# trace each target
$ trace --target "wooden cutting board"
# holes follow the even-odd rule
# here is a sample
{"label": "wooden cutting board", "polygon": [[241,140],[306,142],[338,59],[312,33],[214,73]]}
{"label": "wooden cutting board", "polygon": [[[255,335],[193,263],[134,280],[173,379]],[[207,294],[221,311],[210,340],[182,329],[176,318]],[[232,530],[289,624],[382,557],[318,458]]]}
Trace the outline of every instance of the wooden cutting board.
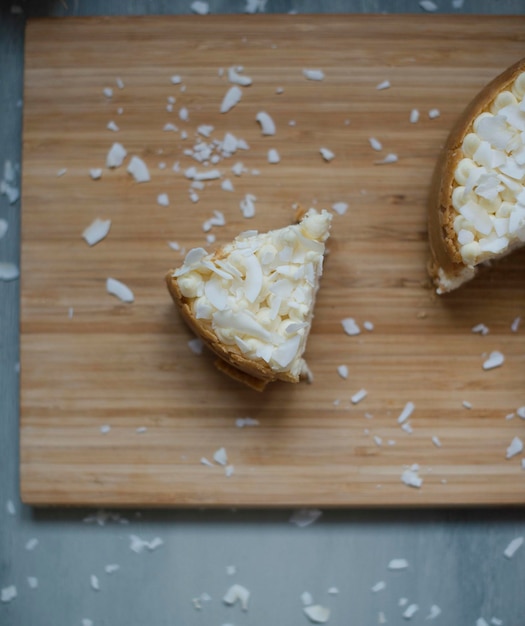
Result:
{"label": "wooden cutting board", "polygon": [[[512,320],[525,314],[525,251],[518,252],[468,286],[443,298],[435,296],[426,278],[427,243],[425,205],[435,159],[457,115],[485,83],[525,54],[523,17],[396,16],[263,16],[52,19],[30,21],[27,28],[24,111],[21,339],[21,488],[23,501],[34,505],[247,506],[295,506],[500,504],[525,503],[525,476],[521,454],[506,460],[506,450],[514,436],[525,440],[525,421],[511,414],[525,404],[525,325],[511,333]],[[223,211],[227,225],[211,229],[219,245],[246,229],[266,230],[290,223],[293,203],[324,208],[346,201],[347,213],[335,216],[307,357],[315,378],[313,384],[275,384],[262,394],[244,388],[215,370],[210,354],[195,355],[187,345],[192,336],[181,321],[164,285],[164,272],[180,264],[184,255],[168,247],[171,240],[187,250],[207,243],[201,224],[217,211]],[[250,145],[216,165],[235,191],[222,191],[220,181],[208,182],[192,203],[184,170],[191,165],[206,169],[184,151],[193,149],[198,125],[215,126],[209,142],[230,132]],[[229,85],[226,68],[240,65],[253,80],[234,109],[223,115],[218,110]],[[108,238],[90,249],[80,234],[96,218],[113,220]],[[105,292],[106,277],[121,279],[135,292],[135,303],[126,305]],[[152,181],[138,185],[125,170],[130,155],[142,156],[149,168]],[[106,153],[116,140],[129,151],[123,168],[105,169]],[[262,136],[255,118],[258,111],[267,111],[277,124],[276,136]],[[227,478],[224,467],[201,464],[223,446],[235,473]],[[400,480],[403,470],[418,463],[421,488],[408,487]],[[484,357],[495,349],[506,355],[502,368],[483,371]],[[244,219],[238,205],[248,192],[256,196],[256,216]],[[340,321],[352,316],[363,330],[358,336],[346,336]],[[405,432],[397,419],[408,401],[416,405]],[[303,68],[322,68],[324,81],[305,80]],[[398,154],[398,163],[376,165],[388,152]],[[281,163],[267,164],[269,148],[278,149]],[[319,148],[332,149],[336,158],[324,163]],[[491,330],[485,337],[470,330],[481,322]],[[231,167],[240,160],[246,169],[241,176],[232,175]],[[237,418],[257,419],[258,425],[237,427]],[[89,169],[103,168],[102,180],[90,180]],[[370,149],[371,136],[383,142],[381,153]],[[362,388],[367,398],[353,405],[350,398]],[[421,112],[417,124],[408,122],[412,108]],[[169,207],[156,203],[160,193],[168,193]],[[346,381],[337,374],[339,364],[349,367]],[[178,118],[182,106],[190,113],[188,122]],[[111,120],[120,127],[117,133],[105,128]],[[387,79],[392,87],[379,91],[376,86]],[[441,116],[430,120],[428,111],[438,108]],[[176,98],[172,113],[167,110],[169,96]],[[182,84],[171,84],[172,75],[181,75]],[[171,121],[180,131],[162,131]]]}

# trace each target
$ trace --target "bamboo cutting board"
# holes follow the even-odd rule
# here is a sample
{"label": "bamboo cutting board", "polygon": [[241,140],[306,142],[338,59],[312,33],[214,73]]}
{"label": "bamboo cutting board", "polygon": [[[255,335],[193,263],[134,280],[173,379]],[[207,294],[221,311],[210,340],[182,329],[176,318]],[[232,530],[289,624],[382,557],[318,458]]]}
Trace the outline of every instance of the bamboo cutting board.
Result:
{"label": "bamboo cutting board", "polygon": [[[525,439],[525,422],[515,414],[525,403],[525,328],[510,331],[514,318],[525,315],[525,253],[520,251],[456,293],[435,297],[426,277],[427,246],[425,204],[435,159],[457,115],[485,83],[525,54],[523,18],[501,17],[326,15],[53,19],[32,21],[27,26],[24,110],[21,341],[21,492],[29,504],[179,506],[295,506],[500,504],[525,503],[525,477],[521,454],[506,460],[506,449],[515,436]],[[244,230],[279,228],[292,220],[292,203],[322,207],[346,201],[349,210],[335,217],[307,358],[316,379],[311,385],[274,384],[262,394],[242,387],[215,370],[210,354],[195,355],[187,345],[192,336],[182,323],[164,285],[164,273],[184,258],[167,245],[172,240],[186,249],[207,244],[202,225],[217,210],[224,213],[227,225],[211,228],[219,245]],[[207,183],[192,203],[184,170],[199,163],[183,152],[194,147],[197,127],[203,123],[215,126],[209,142],[231,132],[251,147],[216,164],[235,191],[223,191],[220,180]],[[252,82],[233,111],[218,113],[228,87],[227,68],[241,64]],[[108,238],[90,249],[80,234],[96,218],[113,220]],[[111,275],[133,289],[136,302],[127,305],[105,292],[105,280]],[[144,158],[152,181],[138,185],[125,170],[131,154]],[[123,143],[129,154],[124,166],[110,171],[103,164],[114,141]],[[277,135],[263,137],[254,116],[266,110],[276,122]],[[235,473],[227,478],[223,466],[202,464],[223,446]],[[421,488],[408,487],[400,480],[403,470],[418,463]],[[483,360],[494,349],[506,355],[503,367],[484,372]],[[256,216],[244,219],[238,204],[249,192],[256,197]],[[358,336],[345,336],[340,320],[352,316],[363,330]],[[416,405],[406,432],[397,419],[407,402]],[[305,80],[302,69],[322,68],[324,81]],[[270,165],[266,156],[269,148],[277,148],[282,162]],[[387,153],[397,153],[398,163],[376,165]],[[319,148],[332,149],[336,158],[324,163]],[[485,337],[470,330],[481,322],[491,330]],[[102,179],[90,180],[89,169],[103,167]],[[381,153],[370,149],[371,136],[383,142]],[[237,178],[230,169],[239,160],[246,170]],[[259,424],[236,427],[236,419],[248,417]],[[355,405],[350,398],[362,388],[367,397]],[[169,195],[169,207],[156,203],[160,193]],[[419,123],[408,122],[413,108],[420,110]],[[337,367],[347,365],[348,379],[339,377]],[[432,107],[441,110],[438,119],[427,116]],[[182,107],[188,109],[189,121],[178,118]],[[111,120],[120,128],[115,133],[105,127]],[[390,81],[390,89],[375,89],[384,80]],[[172,75],[181,75],[182,84],[172,84]],[[179,131],[162,131],[171,121]],[[177,99],[168,112],[169,96]]]}

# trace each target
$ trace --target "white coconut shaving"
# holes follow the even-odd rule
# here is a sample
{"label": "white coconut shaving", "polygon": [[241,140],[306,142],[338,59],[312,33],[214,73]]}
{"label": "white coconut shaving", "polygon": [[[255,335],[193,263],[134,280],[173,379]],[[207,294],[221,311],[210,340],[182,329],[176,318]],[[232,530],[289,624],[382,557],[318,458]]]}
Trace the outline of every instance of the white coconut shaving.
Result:
{"label": "white coconut shaving", "polygon": [[197,337],[188,341],[188,346],[193,353],[197,355],[201,355],[203,352],[204,345],[203,340]]}
{"label": "white coconut shaving", "polygon": [[490,621],[490,624],[493,626],[503,626],[504,622],[500,619],[495,617],[492,617]]}
{"label": "white coconut shaving", "polygon": [[325,76],[324,72],[320,69],[303,69],[303,75],[304,75],[306,79],[314,81],[320,81],[324,80]]}
{"label": "white coconut shaving", "polygon": [[[381,437],[377,435],[374,435],[373,437],[374,441],[378,447],[382,446],[383,441]],[[379,488],[379,485],[378,486]]]}
{"label": "white coconut shaving", "polygon": [[100,428],[101,435],[102,434],[106,434],[110,432],[111,430],[111,426],[109,425],[102,425]]}
{"label": "white coconut shaving", "polygon": [[356,322],[354,318],[346,318],[341,321],[345,333],[350,336],[354,336],[360,334],[361,331],[359,326]]}
{"label": "white coconut shaving", "polygon": [[231,477],[234,473],[234,466],[232,465],[227,465],[225,468],[225,475],[227,478]]}
{"label": "white coconut shaving", "polygon": [[195,1],[191,3],[190,7],[193,12],[199,15],[207,15],[209,12],[209,3],[202,0],[195,0]]}
{"label": "white coconut shaving", "polygon": [[154,551],[164,543],[160,537],[156,537],[149,541],[143,539],[136,535],[129,535],[130,543],[129,547],[133,552],[138,553],[142,553],[146,549],[149,551]]}
{"label": "white coconut shaving", "polygon": [[238,602],[239,602],[243,611],[247,611],[250,595],[250,591],[242,585],[238,584],[233,584],[227,591],[223,598],[223,602],[228,605],[233,605]]}
{"label": "white coconut shaving", "polygon": [[435,108],[428,110],[428,115],[429,119],[435,119],[439,117],[440,115],[440,110],[436,108]]}
{"label": "white coconut shaving", "polygon": [[485,619],[481,617],[476,620],[476,625],[474,626],[489,626],[489,625]]}
{"label": "white coconut shaving", "polygon": [[25,547],[26,551],[32,551],[37,547],[39,542],[37,538],[31,538],[26,542]]}
{"label": "white coconut shaving", "polygon": [[304,612],[311,622],[320,624],[325,623],[329,620],[330,614],[330,609],[321,605],[320,604],[303,607]]}
{"label": "white coconut shaving", "polygon": [[419,606],[416,604],[410,604],[403,613],[403,617],[408,620],[412,618],[419,610]]}
{"label": "white coconut shaving", "polygon": [[434,2],[431,0],[420,0],[419,5],[424,11],[430,12],[434,12],[438,10],[438,5]]}
{"label": "white coconut shaving", "polygon": [[307,591],[305,591],[300,596],[302,604],[305,606],[312,605],[313,603],[313,598],[311,594]]}
{"label": "white coconut shaving", "polygon": [[391,560],[388,564],[388,569],[394,571],[406,569],[410,566],[407,560],[403,558],[396,558]]}
{"label": "white coconut shaving", "polygon": [[272,149],[268,150],[267,158],[269,163],[272,164],[276,164],[280,162],[280,156],[277,150],[272,148]]}
{"label": "white coconut shaving", "polygon": [[34,589],[38,588],[38,583],[39,585],[38,578],[33,576],[28,576],[27,578],[27,582],[30,589]]}
{"label": "white coconut shaving", "polygon": [[127,168],[127,172],[131,174],[137,183],[149,182],[151,178],[148,168],[145,162],[139,157],[133,156],[130,161]]}
{"label": "white coconut shaving", "polygon": [[234,187],[230,179],[224,179],[221,183],[221,189],[225,191],[233,192],[234,191]]}
{"label": "white coconut shaving", "polygon": [[371,332],[374,330],[374,326],[373,322],[367,320],[363,322],[363,326],[367,331]]}
{"label": "white coconut shaving", "polygon": [[171,123],[166,123],[163,128],[163,131],[167,132],[169,131],[176,132],[178,131],[178,127],[175,124]]}
{"label": "white coconut shaving", "polygon": [[216,169],[207,170],[201,171],[194,167],[190,167],[185,170],[185,174],[186,178],[196,181],[206,181],[215,180],[221,178],[221,174],[220,170]]}
{"label": "white coconut shaving", "polygon": [[379,581],[371,587],[371,591],[375,593],[376,593],[385,589],[386,587],[386,583],[383,581]]}
{"label": "white coconut shaving", "polygon": [[241,176],[246,170],[242,162],[236,162],[231,168],[232,173],[236,176]]}
{"label": "white coconut shaving", "polygon": [[405,422],[401,427],[402,430],[410,434],[414,431],[413,430],[409,422]]}
{"label": "white coconut shaving", "polygon": [[387,89],[391,87],[391,84],[389,80],[385,80],[376,85],[376,90],[383,90]]}
{"label": "white coconut shaving", "polygon": [[250,14],[254,14],[258,12],[265,12],[267,0],[247,0],[244,8],[244,12]]}
{"label": "white coconut shaving", "polygon": [[84,229],[82,236],[86,242],[89,246],[93,246],[101,241],[108,235],[111,225],[111,219],[104,220],[96,218],[88,227]]}
{"label": "white coconut shaving", "polygon": [[233,66],[228,69],[228,79],[231,83],[243,86],[248,86],[252,84],[252,80],[250,77],[240,73],[242,72],[242,68]]}
{"label": "white coconut shaving", "polygon": [[261,131],[262,135],[267,136],[275,135],[276,131],[275,123],[270,115],[263,111],[259,111],[256,116],[256,121],[261,125]]}
{"label": "white coconut shaving", "polygon": [[344,379],[347,379],[349,374],[348,367],[345,365],[339,365],[337,369],[339,376]]}
{"label": "white coconut shaving", "polygon": [[168,195],[166,193],[162,193],[157,196],[157,203],[161,206],[167,207],[170,204]]}
{"label": "white coconut shaving", "polygon": [[521,419],[525,419],[525,406],[522,406],[518,408],[516,412],[517,414]]}
{"label": "white coconut shaving", "polygon": [[213,453],[213,458],[215,462],[223,466],[227,466],[228,460],[227,453],[224,447],[222,447],[217,450]]}
{"label": "white coconut shaving", "polygon": [[289,522],[301,528],[306,527],[312,524],[319,519],[323,512],[318,509],[301,508],[293,512],[289,520]]}
{"label": "white coconut shaving", "polygon": [[418,474],[417,470],[411,469],[407,469],[403,471],[401,476],[401,480],[405,485],[416,488],[420,488],[423,484],[423,480]]}
{"label": "white coconut shaving", "polygon": [[124,160],[127,155],[126,149],[119,143],[114,143],[110,149],[107,155],[106,160],[106,166],[109,168],[113,168],[120,167]]}
{"label": "white coconut shaving", "polygon": [[209,138],[213,131],[215,126],[204,124],[198,126],[197,131],[199,134],[207,138]]}
{"label": "white coconut shaving", "polygon": [[515,436],[512,440],[506,451],[506,458],[509,459],[515,456],[523,451],[523,442],[519,437]]}
{"label": "white coconut shaving", "polygon": [[206,466],[209,467],[215,467],[213,463],[209,461],[206,457],[201,457],[200,462],[201,464]]}
{"label": "white coconut shaving", "polygon": [[237,573],[237,569],[235,565],[230,565],[226,566],[226,574],[230,576],[234,575]]}
{"label": "white coconut shaving", "polygon": [[102,176],[102,169],[100,168],[91,168],[89,171],[89,172],[91,179],[96,180],[100,179]]}
{"label": "white coconut shaving", "polygon": [[488,358],[484,361],[482,366],[483,370],[490,370],[499,367],[503,364],[505,359],[503,354],[498,351],[494,351],[490,353]]}
{"label": "white coconut shaving", "polygon": [[224,97],[220,107],[220,113],[226,113],[229,111],[239,103],[242,97],[242,91],[236,84],[227,91]]}
{"label": "white coconut shaving", "polygon": [[61,177],[65,175],[67,172],[67,168],[62,168],[58,170],[56,175],[58,176],[56,177]]}
{"label": "white coconut shaving", "polygon": [[100,585],[98,577],[95,575],[91,575],[90,578],[90,584],[92,589],[96,591],[100,591]]}
{"label": "white coconut shaving", "polygon": [[515,318],[511,324],[511,332],[515,333],[518,332],[519,327],[521,322],[521,316],[520,318],[519,316]]}
{"label": "white coconut shaving", "polygon": [[109,277],[106,282],[106,289],[108,293],[117,297],[123,302],[128,303],[132,303],[134,300],[134,295],[131,289],[126,285],[122,282],[116,279]]}
{"label": "white coconut shaving", "polygon": [[243,418],[236,418],[235,423],[236,427],[241,428],[248,426],[257,426],[261,423],[258,420],[250,417],[247,417]]}
{"label": "white coconut shaving", "polygon": [[117,132],[120,130],[117,124],[112,120],[107,124],[107,129],[113,132]]}
{"label": "white coconut shaving", "polygon": [[524,542],[524,537],[520,536],[513,539],[507,546],[504,551],[504,556],[509,559],[511,559],[517,551],[519,549],[520,549]]}
{"label": "white coconut shaving", "polygon": [[399,424],[403,424],[404,422],[410,418],[415,408],[414,402],[408,401],[402,411],[397,420]]}
{"label": "white coconut shaving", "polygon": [[189,112],[187,108],[186,107],[182,107],[179,111],[179,117],[181,120],[186,122],[189,121]]}
{"label": "white coconut shaving", "polygon": [[377,151],[381,151],[383,147],[381,142],[376,138],[374,137],[370,137],[369,140],[370,145],[373,150]]}
{"label": "white coconut shaving", "polygon": [[0,590],[0,602],[5,603],[10,603],[13,599],[17,597],[17,590],[15,585],[10,585],[5,587]]}
{"label": "white coconut shaving", "polygon": [[414,124],[418,122],[420,117],[419,110],[417,109],[412,109],[410,115],[409,119],[410,123]]}
{"label": "white coconut shaving", "polygon": [[467,409],[472,409],[472,405],[473,406],[471,402],[465,400],[465,401],[462,402],[462,406]]}
{"label": "white coconut shaving", "polygon": [[336,587],[330,587],[327,591],[328,594],[333,595],[338,595],[339,593],[339,589]]}
{"label": "white coconut shaving", "polygon": [[104,569],[107,574],[111,574],[119,570],[120,568],[121,567],[117,564],[107,564],[104,568]]}
{"label": "white coconut shaving", "polygon": [[19,270],[18,266],[12,263],[8,262],[0,262],[0,281],[8,282],[9,281],[16,280],[19,276]]}
{"label": "white coconut shaving", "polygon": [[390,153],[385,156],[385,158],[379,161],[375,161],[374,164],[377,165],[391,164],[397,162],[398,158],[397,154],[393,153]]}
{"label": "white coconut shaving", "polygon": [[480,334],[484,336],[488,334],[489,333],[489,329],[485,324],[481,323],[476,325],[471,329],[473,333],[475,333]]}
{"label": "white coconut shaving", "polygon": [[432,436],[432,442],[436,447],[441,448],[442,446],[442,444],[438,436]]}
{"label": "white coconut shaving", "polygon": [[8,224],[7,220],[3,219],[0,219],[0,239],[2,239],[5,235],[7,232],[8,228]]}
{"label": "white coconut shaving", "polygon": [[113,89],[109,87],[105,87],[103,90],[103,93],[106,98],[112,98],[113,94]]}
{"label": "white coconut shaving", "polygon": [[348,203],[344,202],[337,202],[332,204],[332,210],[336,212],[339,215],[343,215],[347,212],[348,208]]}
{"label": "white coconut shaving", "polygon": [[321,147],[319,151],[323,159],[327,162],[329,162],[335,158],[335,154],[329,149],[325,147]]}
{"label": "white coconut shaving", "polygon": [[244,199],[240,201],[240,208],[244,218],[253,218],[255,215],[255,206],[254,202],[256,201],[256,197],[252,194],[246,194]]}
{"label": "white coconut shaving", "polygon": [[437,618],[442,612],[439,606],[434,604],[430,607],[428,615],[425,618],[425,620],[432,620]]}
{"label": "white coconut shaving", "polygon": [[362,401],[362,400],[366,398],[368,392],[364,389],[360,389],[359,391],[354,394],[351,398],[351,403],[355,405]]}

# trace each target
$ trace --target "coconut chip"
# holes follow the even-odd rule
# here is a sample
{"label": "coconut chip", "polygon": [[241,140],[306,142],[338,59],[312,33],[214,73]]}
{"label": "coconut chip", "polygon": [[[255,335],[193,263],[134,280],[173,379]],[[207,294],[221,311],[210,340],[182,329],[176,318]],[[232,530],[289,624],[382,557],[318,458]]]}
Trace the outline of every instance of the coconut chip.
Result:
{"label": "coconut chip", "polygon": [[17,595],[17,590],[15,585],[12,585],[5,587],[0,590],[0,602],[4,603],[8,603],[14,599]]}
{"label": "coconut chip", "polygon": [[401,479],[405,485],[416,488],[420,488],[423,483],[423,479],[418,475],[417,471],[411,469],[407,469],[402,472]]}
{"label": "coconut chip", "polygon": [[516,332],[518,331],[520,325],[521,319],[521,317],[517,316],[513,321],[511,325],[511,331],[515,333]]}
{"label": "coconut chip", "polygon": [[313,600],[312,595],[308,592],[306,591],[302,593],[300,597],[302,602],[304,606],[307,606],[313,604]]}
{"label": "coconut chip", "polygon": [[333,204],[332,205],[332,210],[333,210],[339,215],[344,215],[348,209],[348,204],[345,202],[337,202]]}
{"label": "coconut chip", "polygon": [[321,154],[323,159],[327,162],[329,162],[335,158],[335,154],[329,149],[325,147],[321,147],[319,151],[320,151]]}
{"label": "coconut chip", "polygon": [[14,280],[19,277],[19,268],[15,264],[7,262],[0,262],[0,281],[5,281],[5,282]]}
{"label": "coconut chip", "polygon": [[232,183],[230,179],[224,179],[221,183],[221,189],[225,191],[233,192],[234,190],[233,184]]}
{"label": "coconut chip", "polygon": [[272,149],[268,150],[268,156],[267,154],[268,162],[271,164],[276,164],[280,162],[280,158],[279,154],[277,150],[272,148]]}
{"label": "coconut chip", "polygon": [[109,232],[111,225],[111,220],[102,220],[97,218],[83,231],[82,236],[85,240],[89,246],[93,246],[105,238]]}
{"label": "coconut chip", "polygon": [[432,441],[435,446],[439,448],[442,447],[442,444],[440,440],[437,436],[432,436]]}
{"label": "coconut chip", "polygon": [[407,402],[403,410],[399,416],[397,420],[399,424],[403,424],[406,420],[410,418],[415,408],[415,406],[413,402]]}
{"label": "coconut chip", "polygon": [[440,110],[436,108],[434,108],[428,111],[428,117],[431,119],[435,119],[439,117],[440,115]]}
{"label": "coconut chip", "polygon": [[413,124],[417,123],[419,120],[419,111],[416,109],[412,109],[410,115],[409,121]]}
{"label": "coconut chip", "polygon": [[240,208],[242,213],[245,218],[253,218],[255,215],[255,207],[254,203],[257,197],[251,194],[246,194],[245,198],[240,202]]}
{"label": "coconut chip", "polygon": [[201,464],[206,466],[209,467],[215,467],[213,463],[209,461],[206,457],[201,457],[200,462]]}
{"label": "coconut chip", "polygon": [[381,82],[376,86],[376,90],[383,90],[387,89],[391,87],[391,84],[389,80],[385,80]]}
{"label": "coconut chip", "polygon": [[115,296],[125,303],[132,303],[134,300],[134,295],[130,288],[123,283],[113,278],[108,278],[106,282],[106,288],[108,293]]}
{"label": "coconut chip", "polygon": [[110,98],[112,98],[113,94],[113,89],[109,87],[107,87],[103,89],[103,93],[105,97]]}
{"label": "coconut chip", "polygon": [[39,542],[37,538],[31,538],[26,542],[25,547],[25,548],[27,551],[31,551],[33,550],[37,547]]}
{"label": "coconut chip", "polygon": [[357,404],[363,400],[367,395],[367,391],[364,389],[360,389],[359,391],[354,394],[351,398],[351,401],[353,405]]}
{"label": "coconut chip", "polygon": [[226,466],[228,461],[227,454],[227,453],[224,447],[222,447],[217,450],[213,453],[213,458],[215,462],[223,466]]}
{"label": "coconut chip", "polygon": [[524,542],[524,537],[520,536],[512,540],[504,550],[504,556],[509,559],[513,557],[517,550],[520,549]]}
{"label": "coconut chip", "polygon": [[430,608],[429,613],[426,617],[425,620],[431,620],[437,618],[441,613],[442,612],[439,606],[433,604]]}
{"label": "coconut chip", "polygon": [[481,323],[476,325],[471,329],[473,333],[478,333],[484,336],[488,334],[489,333],[489,329],[485,324]]}
{"label": "coconut chip", "polygon": [[321,81],[325,78],[324,72],[320,69],[303,69],[303,75],[304,75],[306,79],[314,81]]}
{"label": "coconut chip", "polygon": [[102,169],[100,168],[93,168],[89,170],[90,176],[93,180],[97,180],[101,178],[102,176]]}
{"label": "coconut chip", "polygon": [[350,336],[354,336],[360,334],[361,331],[359,327],[354,318],[346,318],[341,321],[345,333]]}
{"label": "coconut chip", "polygon": [[238,428],[242,428],[248,426],[258,426],[260,422],[256,419],[249,417],[245,417],[247,418],[238,418],[235,420],[235,424]]}
{"label": "coconut chip", "polygon": [[28,576],[27,578],[27,582],[30,589],[34,589],[38,588],[38,578],[37,578],[33,576]]}
{"label": "coconut chip", "polygon": [[388,569],[391,570],[402,570],[408,568],[409,565],[407,560],[403,558],[396,558],[391,560],[388,564]]}
{"label": "coconut chip", "polygon": [[234,85],[227,92],[224,97],[220,107],[220,113],[226,113],[239,103],[242,97],[242,90],[238,86]]}
{"label": "coconut chip", "polygon": [[62,168],[57,171],[57,177],[61,177],[65,175],[67,172],[67,168]]}
{"label": "coconut chip", "polygon": [[239,600],[241,607],[243,611],[248,611],[248,604],[250,595],[250,591],[241,585],[237,584],[233,584],[227,591],[223,598],[223,602],[228,605],[233,605]]}
{"label": "coconut chip", "polygon": [[500,366],[504,363],[504,355],[498,351],[494,351],[490,353],[488,358],[484,361],[482,366],[484,370],[488,370],[496,368]]}
{"label": "coconut chip", "polygon": [[341,378],[346,379],[348,378],[348,367],[345,365],[339,365],[337,369],[338,373]]}
{"label": "coconut chip", "polygon": [[398,161],[398,155],[394,153],[390,153],[385,156],[385,158],[379,161],[375,161],[374,164],[378,165],[389,164],[394,163]]}
{"label": "coconut chip", "polygon": [[127,172],[131,174],[134,178],[137,183],[149,182],[151,179],[148,168],[145,162],[140,158],[134,155],[131,159],[127,169]]}
{"label": "coconut chip", "polygon": [[266,136],[275,135],[276,131],[275,123],[269,114],[263,111],[256,114],[256,121],[261,125],[261,131],[262,135]]}
{"label": "coconut chip", "polygon": [[243,86],[248,86],[252,84],[252,80],[250,77],[240,74],[243,68],[233,66],[228,69],[228,79],[231,83]]}
{"label": "coconut chip", "polygon": [[8,222],[4,219],[0,219],[0,239],[2,239],[5,235],[8,229]]}
{"label": "coconut chip", "polygon": [[295,511],[290,518],[289,522],[297,526],[302,528],[310,525],[314,523],[322,515],[322,511],[318,509],[313,509],[303,508]]}
{"label": "coconut chip", "polygon": [[516,412],[517,414],[521,419],[525,419],[525,406],[522,406],[518,408]]}
{"label": "coconut chip", "polygon": [[437,11],[438,7],[436,3],[431,0],[420,0],[419,4],[422,9],[428,12],[433,12]]}
{"label": "coconut chip", "polygon": [[129,535],[130,543],[130,548],[133,552],[138,553],[142,553],[146,549],[150,551],[154,551],[164,543],[160,537],[156,537],[149,541],[142,539],[135,535]]}
{"label": "coconut chip", "polygon": [[95,575],[91,575],[90,578],[90,584],[92,589],[96,591],[100,591],[100,586],[98,577]]}
{"label": "coconut chip", "polygon": [[330,609],[326,607],[319,605],[311,605],[303,608],[303,610],[312,623],[325,623],[329,620],[330,614]]}
{"label": "coconut chip", "polygon": [[114,143],[108,153],[106,159],[106,166],[109,168],[115,168],[121,166],[124,160],[127,155],[126,149],[119,143]]}
{"label": "coconut chip", "polygon": [[523,451],[523,442],[519,437],[515,436],[512,440],[506,451],[506,458],[509,459]]}
{"label": "coconut chip", "polygon": [[370,136],[369,141],[370,145],[372,149],[377,151],[381,151],[383,147],[381,142],[375,138]]}
{"label": "coconut chip", "polygon": [[161,206],[167,207],[170,204],[168,195],[166,193],[162,193],[157,196],[157,203]]}
{"label": "coconut chip", "polygon": [[209,12],[209,3],[201,0],[195,0],[190,6],[191,10],[195,13],[201,15],[207,15]]}
{"label": "coconut chip", "polygon": [[119,128],[117,125],[114,121],[109,121],[106,128],[111,131],[116,132],[120,131],[119,130]]}
{"label": "coconut chip", "polygon": [[371,591],[375,593],[376,593],[386,588],[386,583],[383,581],[379,581],[374,585],[372,586]]}

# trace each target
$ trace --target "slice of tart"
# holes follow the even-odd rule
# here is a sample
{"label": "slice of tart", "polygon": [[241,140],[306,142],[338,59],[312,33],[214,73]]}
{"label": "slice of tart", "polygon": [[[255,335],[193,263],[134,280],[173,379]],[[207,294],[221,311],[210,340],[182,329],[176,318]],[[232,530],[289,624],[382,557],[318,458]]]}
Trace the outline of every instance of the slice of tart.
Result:
{"label": "slice of tart", "polygon": [[475,276],[480,267],[500,258],[525,244],[525,58],[498,76],[483,89],[469,105],[450,134],[435,170],[429,202],[429,235],[431,254],[429,273],[439,293],[451,291]]}
{"label": "slice of tart", "polygon": [[323,261],[332,215],[328,212],[309,209],[297,224],[260,234],[255,231],[244,232],[212,254],[201,248],[190,249],[181,268],[169,271],[166,277],[168,288],[184,319],[190,327],[219,358],[215,364],[220,370],[258,390],[263,390],[267,383],[278,380],[295,383],[311,376],[303,355],[312,322],[315,300],[323,267]]}

